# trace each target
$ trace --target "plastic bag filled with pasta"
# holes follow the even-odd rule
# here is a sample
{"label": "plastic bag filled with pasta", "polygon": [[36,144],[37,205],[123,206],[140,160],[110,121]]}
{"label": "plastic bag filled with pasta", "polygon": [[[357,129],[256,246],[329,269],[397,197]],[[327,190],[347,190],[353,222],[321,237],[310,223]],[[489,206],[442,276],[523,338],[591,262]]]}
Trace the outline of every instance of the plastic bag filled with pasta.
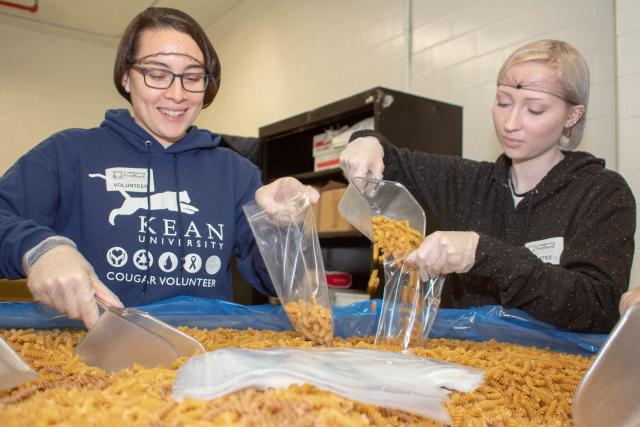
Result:
{"label": "plastic bag filled with pasta", "polygon": [[375,340],[375,344],[401,345],[404,351],[414,346],[423,346],[426,342],[438,310],[444,280],[444,276],[435,276],[426,281],[421,280],[418,269],[415,265],[405,261],[388,258],[384,263],[385,283],[382,309]]}
{"label": "plastic bag filled with pasta", "polygon": [[244,210],[279,298],[295,330],[308,339],[323,345],[330,345],[333,338],[333,322],[324,266],[313,213],[309,200],[303,195],[297,195],[284,201],[274,214],[262,209],[254,202],[244,206]]}
{"label": "plastic bag filled with pasta", "polygon": [[366,349],[343,348],[321,349],[269,348],[260,350],[231,348],[218,350],[193,357],[177,372],[173,387],[173,397],[179,400],[189,397],[200,399],[213,399],[248,387],[267,388],[287,387],[292,384],[307,383],[344,397],[369,404],[402,410],[449,424],[451,420],[444,404],[450,390],[470,392],[481,384],[484,372],[474,368],[425,359],[413,355]]}

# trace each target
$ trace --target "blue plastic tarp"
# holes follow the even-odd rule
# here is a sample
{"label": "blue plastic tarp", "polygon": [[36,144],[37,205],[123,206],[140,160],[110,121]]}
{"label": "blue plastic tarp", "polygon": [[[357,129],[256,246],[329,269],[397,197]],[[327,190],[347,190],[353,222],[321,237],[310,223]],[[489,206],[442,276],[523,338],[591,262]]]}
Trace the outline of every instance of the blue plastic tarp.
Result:
{"label": "blue plastic tarp", "polygon": [[[607,338],[607,334],[585,334],[566,331],[540,321],[523,311],[516,309],[505,309],[499,305],[464,309],[439,309],[430,337],[485,341],[492,339],[564,352],[588,355],[595,354]],[[266,329],[278,331],[291,330],[291,325],[281,306],[271,305],[246,306],[227,302],[196,297],[180,296],[137,308],[175,326],[188,326],[201,328]],[[83,328],[82,324],[60,315],[54,310],[36,303],[6,302],[0,304],[0,328],[26,329]],[[371,312],[371,302],[354,303],[348,306],[333,308],[335,335],[342,337],[358,337],[375,335],[382,302],[377,300],[377,312]]]}

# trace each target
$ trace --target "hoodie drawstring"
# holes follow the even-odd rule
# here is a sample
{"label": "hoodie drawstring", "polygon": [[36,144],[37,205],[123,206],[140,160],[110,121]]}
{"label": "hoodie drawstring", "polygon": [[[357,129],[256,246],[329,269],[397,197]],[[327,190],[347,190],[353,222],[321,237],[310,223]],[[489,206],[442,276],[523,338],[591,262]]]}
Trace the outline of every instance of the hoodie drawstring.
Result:
{"label": "hoodie drawstring", "polygon": [[530,199],[526,202],[528,203],[525,223],[525,227],[523,232],[522,241],[526,242],[529,230],[531,214],[534,202],[534,199],[539,190],[535,189],[531,192]]}
{"label": "hoodie drawstring", "polygon": [[146,148],[147,164],[147,186],[146,184],[147,207],[145,215],[145,251],[144,255],[146,260],[146,266],[141,297],[141,305],[144,305],[144,299],[147,288],[148,275],[151,265],[149,258],[149,238],[150,240],[149,231],[149,218],[151,207],[151,192],[150,188],[151,180],[151,148],[152,142],[147,139],[144,143]]}
{"label": "hoodie drawstring", "polygon": [[182,215],[180,197],[180,184],[179,175],[178,158],[176,154],[173,155],[174,163],[174,171],[175,181],[176,195],[176,199],[178,214],[178,242],[180,249],[179,268],[180,266],[179,272],[180,278],[182,278],[182,274],[184,270],[184,265],[186,262],[184,251],[183,241],[182,240],[183,232]]}

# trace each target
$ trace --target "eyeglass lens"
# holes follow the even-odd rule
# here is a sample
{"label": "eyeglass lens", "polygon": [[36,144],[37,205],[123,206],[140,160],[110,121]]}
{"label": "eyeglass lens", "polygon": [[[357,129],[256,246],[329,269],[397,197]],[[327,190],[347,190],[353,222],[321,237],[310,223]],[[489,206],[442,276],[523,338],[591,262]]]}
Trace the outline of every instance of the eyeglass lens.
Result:
{"label": "eyeglass lens", "polygon": [[202,92],[206,90],[207,82],[207,75],[204,73],[192,73],[176,74],[168,70],[160,69],[148,69],[140,68],[140,71],[143,73],[146,85],[152,88],[162,89],[166,89],[170,87],[176,77],[180,78],[183,89],[192,92]]}

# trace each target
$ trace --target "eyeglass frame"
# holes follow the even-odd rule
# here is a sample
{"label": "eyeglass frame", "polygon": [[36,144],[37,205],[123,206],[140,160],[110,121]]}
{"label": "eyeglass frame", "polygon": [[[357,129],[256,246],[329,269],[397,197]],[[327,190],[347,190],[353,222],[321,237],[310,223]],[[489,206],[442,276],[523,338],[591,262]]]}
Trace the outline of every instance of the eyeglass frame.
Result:
{"label": "eyeglass frame", "polygon": [[[203,73],[205,77],[205,84],[203,89],[198,91],[187,89],[184,84],[184,79],[182,78],[186,75],[195,74],[201,74],[199,73],[182,73],[182,74],[171,72],[173,71],[161,68],[142,67],[137,65],[132,65],[131,68],[141,73],[143,77],[143,80],[146,86],[153,89],[169,89],[173,84],[176,78],[179,77],[180,79],[182,89],[187,92],[194,93],[203,93],[207,91],[209,84],[213,81],[213,77],[210,73],[206,72]],[[158,70],[170,73],[172,74],[172,78],[170,82],[167,87],[155,87],[150,85],[146,80],[146,73],[153,70]]]}

